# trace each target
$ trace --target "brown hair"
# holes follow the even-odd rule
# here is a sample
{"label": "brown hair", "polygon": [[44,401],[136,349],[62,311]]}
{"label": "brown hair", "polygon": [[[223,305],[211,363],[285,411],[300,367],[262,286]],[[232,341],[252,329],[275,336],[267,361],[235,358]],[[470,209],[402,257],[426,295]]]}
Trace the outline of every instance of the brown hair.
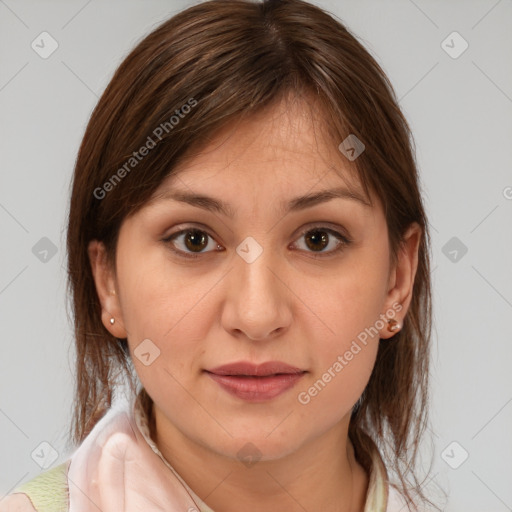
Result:
{"label": "brown hair", "polygon": [[[349,434],[361,464],[369,470],[369,437],[386,450],[385,463],[399,475],[402,493],[413,506],[406,476],[411,473],[410,487],[421,501],[429,503],[414,472],[419,443],[427,424],[428,386],[431,328],[430,235],[419,189],[412,136],[387,76],[362,44],[332,15],[301,0],[252,2],[247,0],[211,0],[189,8],[168,19],[138,43],[120,65],[92,113],[83,138],[74,169],[67,236],[69,289],[72,296],[76,342],[76,382],[72,440],[79,444],[109,408],[119,374],[132,375],[126,339],[116,339],[104,328],[87,250],[90,240],[102,240],[114,272],[117,236],[123,219],[139,210],[178,163],[208,140],[218,129],[275,104],[289,95],[313,97],[322,108],[326,130],[337,144],[353,133],[365,144],[365,151],[352,163],[367,194],[370,189],[382,200],[388,227],[392,264],[396,259],[404,232],[415,221],[422,229],[412,301],[402,329],[390,339],[380,341],[376,363],[366,389],[352,413]],[[156,144],[143,158],[131,161],[135,152],[151,140]],[[147,403],[150,399],[142,389],[143,398]]]}

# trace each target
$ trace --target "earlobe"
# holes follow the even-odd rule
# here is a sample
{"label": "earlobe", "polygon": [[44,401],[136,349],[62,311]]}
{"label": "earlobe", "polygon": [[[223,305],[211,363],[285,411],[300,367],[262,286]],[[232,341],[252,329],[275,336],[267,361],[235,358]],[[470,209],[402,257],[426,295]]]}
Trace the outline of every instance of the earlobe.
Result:
{"label": "earlobe", "polygon": [[[403,325],[403,320],[407,313],[412,297],[414,284],[418,263],[418,254],[422,233],[421,227],[415,222],[410,225],[403,238],[397,257],[397,261],[392,273],[390,280],[391,283],[386,303],[388,321],[385,328],[381,330],[381,338],[390,338],[400,330]],[[394,316],[388,315],[391,310]]]}
{"label": "earlobe", "polygon": [[101,315],[103,324],[110,333],[117,338],[127,338],[127,333],[125,329],[120,305],[118,296],[116,292],[116,284],[112,271],[107,264],[106,251],[104,244],[96,240],[92,240],[89,244],[88,249],[88,254],[97,293],[102,309]]}

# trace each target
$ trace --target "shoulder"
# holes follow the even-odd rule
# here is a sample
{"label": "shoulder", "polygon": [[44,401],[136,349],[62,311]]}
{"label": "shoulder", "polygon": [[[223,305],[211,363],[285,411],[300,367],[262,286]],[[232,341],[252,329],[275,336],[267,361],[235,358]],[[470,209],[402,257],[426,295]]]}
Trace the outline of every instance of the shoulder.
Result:
{"label": "shoulder", "polygon": [[0,512],[67,512],[69,500],[67,473],[70,462],[68,459],[67,461],[41,473],[32,479],[17,487],[6,497],[0,503]]}

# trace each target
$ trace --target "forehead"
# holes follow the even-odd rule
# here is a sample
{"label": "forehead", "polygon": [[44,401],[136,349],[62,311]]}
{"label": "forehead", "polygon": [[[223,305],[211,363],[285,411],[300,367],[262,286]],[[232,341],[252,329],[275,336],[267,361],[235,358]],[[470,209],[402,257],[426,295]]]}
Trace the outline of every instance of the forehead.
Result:
{"label": "forehead", "polygon": [[309,191],[342,186],[356,194],[366,198],[354,166],[339,151],[336,143],[328,136],[321,110],[313,104],[295,100],[284,100],[243,120],[239,119],[224,126],[199,147],[192,147],[153,194],[153,201],[172,191],[189,192],[207,191],[216,197],[258,195],[269,198],[277,196],[294,197]]}

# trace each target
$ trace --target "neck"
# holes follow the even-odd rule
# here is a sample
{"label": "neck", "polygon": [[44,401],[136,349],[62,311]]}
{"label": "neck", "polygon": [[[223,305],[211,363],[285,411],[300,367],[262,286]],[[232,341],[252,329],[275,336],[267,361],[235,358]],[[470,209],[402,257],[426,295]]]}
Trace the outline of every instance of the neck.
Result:
{"label": "neck", "polygon": [[280,511],[301,512],[305,510],[321,510],[327,512],[363,512],[368,486],[368,476],[356,458],[352,444],[348,436],[348,420],[340,423],[320,437],[303,445],[293,453],[276,460],[261,460],[247,468],[237,460],[212,451],[185,436],[161,415],[156,412],[152,435],[162,454],[199,497],[215,511],[232,512],[243,510],[249,512],[264,510],[268,512]]}

